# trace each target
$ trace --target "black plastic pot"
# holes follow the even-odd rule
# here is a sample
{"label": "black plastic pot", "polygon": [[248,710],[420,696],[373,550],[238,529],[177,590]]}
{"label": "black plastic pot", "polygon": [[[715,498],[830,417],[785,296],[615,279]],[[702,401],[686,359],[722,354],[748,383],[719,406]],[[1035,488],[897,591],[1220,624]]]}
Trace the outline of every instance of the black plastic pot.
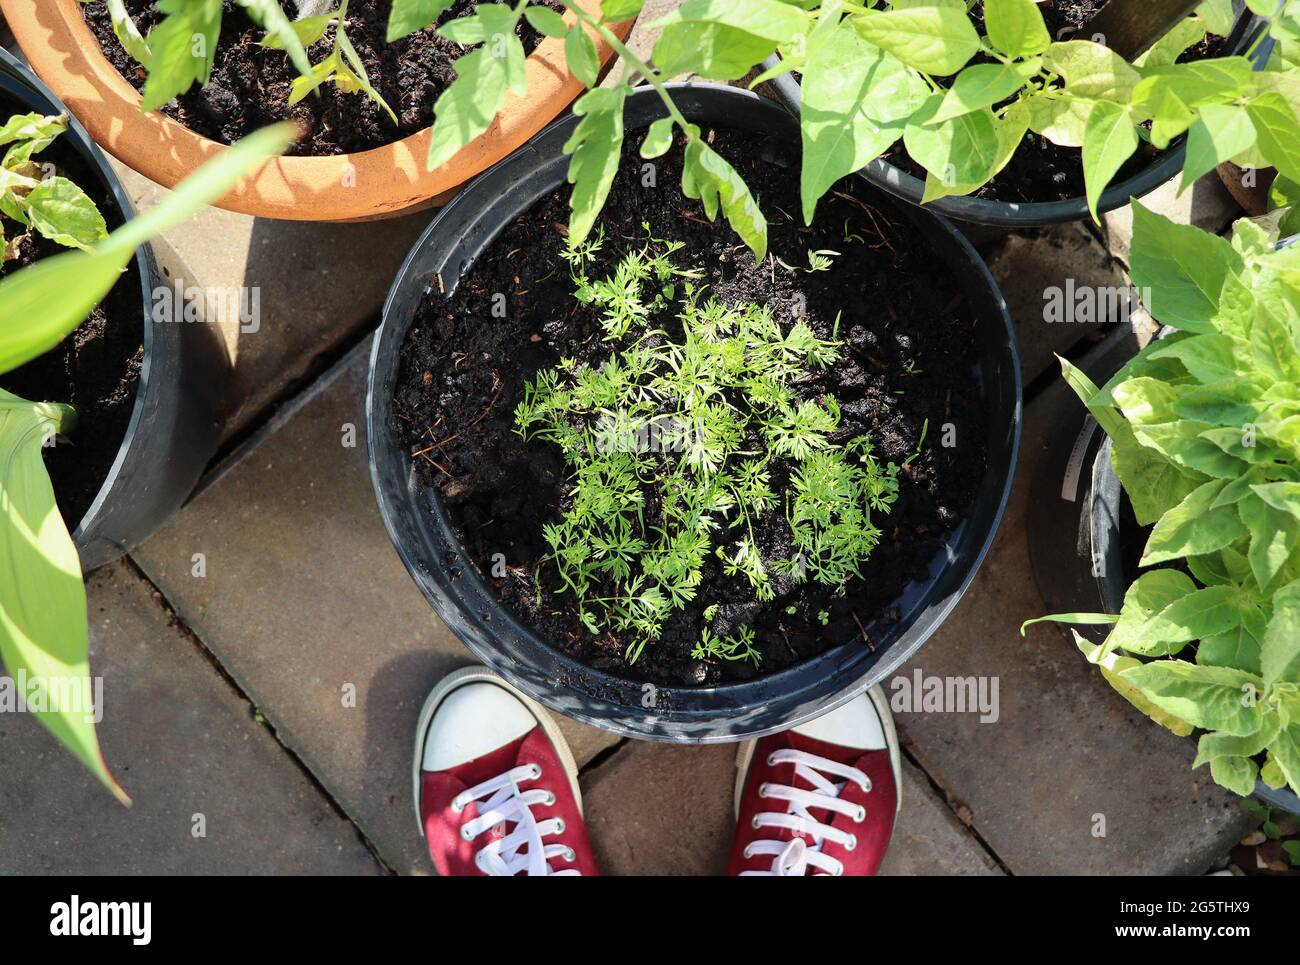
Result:
{"label": "black plastic pot", "polygon": [[[657,687],[596,671],[565,656],[532,633],[503,608],[463,556],[435,493],[420,486],[408,454],[398,442],[391,406],[403,343],[415,312],[431,285],[440,282],[449,293],[509,221],[564,184],[568,160],[561,150],[577,122],[572,115],[556,123],[468,187],[438,215],[414,247],[391,288],[372,355],[367,401],[370,468],[381,515],[400,557],[438,614],[477,657],[538,701],[570,717],[629,736],[679,742],[722,742],[770,732],[824,713],[891,673],[924,643],[958,602],[988,550],[1006,504],[1018,450],[1021,408],[1018,354],[1005,304],[991,276],[968,242],[945,220],[881,197],[930,241],[936,261],[946,264],[960,281],[979,323],[971,355],[982,385],[987,409],[988,467],[977,501],[931,569],[932,577],[923,585],[913,584],[897,603],[901,620],[874,640],[874,650],[859,642],[835,648],[793,668],[751,681],[699,689]],[[798,139],[797,123],[773,101],[734,88],[699,84],[673,86],[673,97],[689,121],[756,132],[768,138]],[[631,135],[665,113],[655,92],[645,88],[628,98],[624,124]]]}
{"label": "black plastic pot", "polygon": [[[118,558],[157,530],[183,504],[215,450],[220,436],[216,415],[229,364],[217,332],[203,323],[153,323],[150,319],[153,291],[165,282],[148,245],[138,250],[134,267],[140,284],[141,323],[144,352],[133,412],[118,454],[92,505],[79,522],[67,519],[85,572]],[[120,182],[87,132],[45,85],[6,51],[0,48],[0,91],[45,114],[66,114],[69,130],[61,136],[83,156],[114,200],[124,220],[133,216],[133,209]]]}
{"label": "black plastic pot", "polygon": [[[1030,554],[1035,579],[1050,612],[1104,612],[1118,615],[1129,584],[1134,580],[1135,559],[1148,534],[1137,523],[1110,460],[1111,442],[1091,415],[1067,391],[1059,414],[1052,422],[1062,427],[1033,481],[1028,531]],[[1133,354],[1133,339],[1118,331],[1079,364],[1099,386],[1109,379]],[[1273,789],[1258,781],[1255,797],[1300,816],[1300,798],[1288,789]],[[1074,629],[1097,643],[1105,638],[1108,627],[1080,626]]]}
{"label": "black plastic pot", "polygon": [[[924,204],[925,208],[964,224],[1018,228],[1080,220],[1091,217],[1084,196],[1063,201],[1020,203],[964,196],[948,196]],[[1181,171],[1185,152],[1185,137],[1180,137],[1150,166],[1137,175],[1109,187],[1098,200],[1098,215],[1127,205],[1132,198],[1143,196],[1170,180]],[[924,181],[903,171],[882,158],[875,158],[858,173],[874,185],[913,204],[920,205],[924,192]],[[1228,54],[1244,54],[1260,35],[1264,25],[1252,15],[1242,12],[1226,44]],[[801,111],[801,93],[799,82],[788,72],[769,81],[781,102],[796,115]],[[1254,63],[1262,70],[1272,48],[1272,40],[1266,38],[1254,55]],[[780,60],[775,55],[762,64],[765,71],[778,65]],[[1233,0],[1239,11],[1245,10],[1242,0]]]}

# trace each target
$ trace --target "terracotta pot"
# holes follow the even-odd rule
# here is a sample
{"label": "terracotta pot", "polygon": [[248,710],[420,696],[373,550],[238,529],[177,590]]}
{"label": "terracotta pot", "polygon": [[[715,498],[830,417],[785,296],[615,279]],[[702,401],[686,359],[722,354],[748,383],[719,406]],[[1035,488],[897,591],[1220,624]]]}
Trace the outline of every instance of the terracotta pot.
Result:
{"label": "terracotta pot", "polygon": [[[235,188],[217,206],[265,218],[311,221],[346,221],[382,218],[439,204],[457,188],[517,148],[563,112],[585,87],[566,70],[562,39],[544,38],[527,60],[527,93],[523,98],[510,95],[493,126],[450,161],[430,172],[425,166],[430,135],[429,129],[382,147],[350,155],[281,158]],[[200,136],[160,112],[140,113],[140,96],[107,60],[81,14],[79,0],[0,0],[0,9],[34,72],[46,82],[101,146],[127,166],[169,188],[227,146]],[[612,57],[612,50],[604,42],[598,45],[602,66]],[[599,0],[578,0],[584,9],[598,14]],[[631,30],[631,20],[612,29],[622,38]]]}

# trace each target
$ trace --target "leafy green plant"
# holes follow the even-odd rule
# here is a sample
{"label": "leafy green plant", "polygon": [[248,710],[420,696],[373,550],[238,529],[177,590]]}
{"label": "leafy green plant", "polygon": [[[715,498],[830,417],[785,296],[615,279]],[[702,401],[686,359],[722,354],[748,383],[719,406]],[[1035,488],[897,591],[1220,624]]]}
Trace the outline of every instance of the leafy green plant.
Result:
{"label": "leafy green plant", "polygon": [[[1234,25],[1231,0],[1208,0],[1132,64],[1092,40],[1053,41],[1033,0],[984,0],[985,33],[977,31],[964,0],[823,0],[688,0],[654,25],[663,27],[649,63],[631,53],[610,27],[640,11],[644,0],[602,0],[600,16],[588,15],[575,0],[561,0],[570,17],[520,0],[512,4],[481,4],[473,15],[439,27],[444,36],[482,45],[456,61],[458,78],[438,100],[428,165],[441,164],[489,127],[509,93],[525,94],[524,54],[512,31],[523,17],[545,35],[564,39],[569,69],[591,89],[574,106],[582,120],[570,141],[571,236],[586,239],[617,171],[623,139],[622,108],[637,78],[656,88],[669,114],[648,128],[641,155],[653,159],[671,148],[675,130],[685,141],[684,193],[703,202],[710,219],[720,211],[759,258],[766,253],[766,220],[745,183],[677,109],[664,81],[685,72],[725,81],[743,77],[774,52],[781,54],[781,66],[756,78],[754,84],[791,70],[801,73],[803,158],[801,189],[804,219],[811,222],[819,198],[838,180],[899,144],[927,171],[924,201],[973,192],[999,173],[1032,132],[1062,146],[1081,148],[1089,209],[1144,139],[1159,149],[1188,133],[1184,186],[1222,161],[1269,166],[1300,181],[1300,60],[1300,0],[1250,0],[1251,9],[1268,21],[1279,48],[1266,71],[1254,72],[1246,57],[1223,57],[1178,65],[1177,57],[1209,34],[1225,35]],[[389,39],[426,27],[450,7],[450,0],[397,0],[390,20]],[[598,59],[593,36],[622,56],[623,74],[615,85],[596,89]]]}
{"label": "leafy green plant", "polygon": [[[11,676],[24,672],[32,680],[83,681],[89,688],[87,603],[77,551],[57,506],[40,450],[58,434],[72,430],[76,414],[65,404],[29,401],[0,390],[0,659]],[[47,257],[0,280],[0,373],[7,372],[49,350],[75,329],[110,290],[141,244],[224,194],[262,159],[281,152],[293,139],[292,125],[278,125],[250,136],[192,175],[158,205],[85,248]],[[100,752],[95,729],[84,709],[59,704],[33,710],[45,726],[124,803],[130,802],[110,774]]]}
{"label": "leafy green plant", "polygon": [[[107,232],[103,217],[86,193],[69,178],[44,169],[34,158],[67,129],[66,117],[29,113],[10,117],[0,128],[0,145],[5,151],[0,167],[0,214],[21,226],[59,244],[71,247],[88,248],[104,238]],[[12,260],[26,232],[8,239],[0,226],[0,262]]]}
{"label": "leafy green plant", "polygon": [[[778,578],[789,587],[810,580],[840,588],[855,575],[880,538],[871,513],[888,511],[898,494],[898,465],[878,463],[865,436],[837,443],[842,414],[833,396],[799,399],[795,384],[840,359],[839,342],[818,338],[803,320],[784,330],[765,307],[750,304],[724,305],[696,285],[697,273],[673,265],[681,244],[652,239],[620,260],[607,278],[588,278],[587,262],[603,243],[598,239],[568,249],[578,302],[601,313],[601,325],[613,351],[599,366],[567,359],[528,382],[514,414],[517,433],[558,445],[572,475],[560,518],[543,526],[561,591],[574,597],[583,624],[595,635],[611,631],[627,639],[627,659],[634,663],[646,644],[658,638],[669,615],[694,601],[711,556],[725,575],[746,580],[757,602],[776,599]],[[706,629],[694,652],[699,659],[759,660],[752,631],[719,636]],[[756,524],[780,519],[783,513],[792,553],[774,558],[755,538]],[[676,339],[652,321],[675,309],[681,332]],[[773,477],[790,479],[784,499],[773,488]],[[712,621],[718,606],[704,607],[705,622]]]}
{"label": "leafy green plant", "polygon": [[1112,440],[1111,460],[1140,524],[1153,526],[1140,562],[1145,570],[1130,584],[1119,616],[1067,614],[1044,618],[1074,623],[1114,623],[1104,643],[1095,645],[1075,634],[1078,647],[1116,689],[1140,709],[1177,734],[1203,730],[1195,765],[1209,763],[1214,780],[1242,795],[1250,793],[1258,776],[1274,788],[1287,784],[1300,793],[1300,446],[1300,247],[1276,247],[1276,233],[1246,219],[1236,223],[1231,241],[1171,222],[1135,203],[1131,272],[1153,316],[1180,331],[1150,344],[1101,388],[1063,359],[1064,376]]}
{"label": "leafy green plant", "polygon": [[[141,110],[155,110],[197,84],[203,86],[210,80],[220,35],[223,0],[159,0],[158,9],[166,16],[144,36],[127,11],[124,0],[104,0],[116,35],[126,51],[147,70]],[[333,83],[340,91],[365,93],[397,123],[395,113],[371,84],[364,65],[345,32],[349,0],[340,0],[336,10],[291,20],[278,0],[235,0],[253,20],[267,31],[262,44],[285,52],[299,73],[291,89],[289,104],[297,103],[324,83]],[[305,49],[323,39],[332,26],[334,31],[332,52],[313,66]]]}

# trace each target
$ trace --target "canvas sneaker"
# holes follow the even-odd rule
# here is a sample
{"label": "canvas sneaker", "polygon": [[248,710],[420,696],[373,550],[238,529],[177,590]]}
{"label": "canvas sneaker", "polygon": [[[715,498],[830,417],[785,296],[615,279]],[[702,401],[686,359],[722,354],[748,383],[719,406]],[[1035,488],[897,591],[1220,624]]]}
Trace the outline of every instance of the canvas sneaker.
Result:
{"label": "canvas sneaker", "polygon": [[413,786],[416,812],[438,873],[451,876],[592,875],[597,873],[584,822],[576,766],[566,742],[552,718],[540,706],[484,667],[469,667],[452,673],[438,684],[425,702],[418,724],[413,765]]}
{"label": "canvas sneaker", "polygon": [[867,876],[876,874],[888,845],[900,804],[900,758],[898,741],[885,694],[877,686],[819,718],[785,731],[741,744],[734,798],[737,820],[728,875],[832,875]]}

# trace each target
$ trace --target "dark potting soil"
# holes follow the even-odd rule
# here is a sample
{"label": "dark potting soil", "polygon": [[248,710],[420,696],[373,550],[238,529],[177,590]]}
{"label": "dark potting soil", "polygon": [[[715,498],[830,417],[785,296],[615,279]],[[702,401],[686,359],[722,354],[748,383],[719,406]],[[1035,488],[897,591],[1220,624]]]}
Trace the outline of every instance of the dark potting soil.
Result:
{"label": "dark potting soil", "polygon": [[[70,531],[76,528],[104,482],[122,444],[132,414],[143,356],[143,316],[139,275],[134,261],[90,317],[58,346],[17,369],[0,376],[0,388],[26,399],[71,404],[77,412],[77,423],[56,445],[42,450],[60,511]],[[36,159],[54,164],[57,172],[76,182],[96,202],[111,230],[123,221],[111,193],[63,134]],[[18,257],[0,264],[0,278],[47,257],[71,250],[31,232],[20,244]],[[17,102],[0,97],[0,119],[30,110]],[[26,228],[0,216],[6,238],[20,237]]]}
{"label": "dark potting soil", "polygon": [[[202,88],[193,88],[162,107],[163,112],[197,133],[227,145],[273,122],[292,118],[305,128],[306,134],[289,150],[290,154],[316,156],[354,153],[387,145],[431,126],[435,101],[456,77],[451,63],[466,49],[437,35],[433,26],[390,44],[385,39],[392,0],[350,0],[346,33],[365,66],[371,83],[397,115],[398,125],[367,94],[340,92],[331,82],[291,107],[288,103],[291,87],[298,74],[285,52],[261,46],[265,31],[231,0],[226,0],[211,80]],[[143,90],[146,73],[117,40],[104,2],[84,4],[82,12],[108,60],[138,90]],[[154,0],[125,0],[125,5],[143,34],[163,19]],[[333,48],[333,28],[307,51],[313,65],[329,55]],[[478,4],[469,0],[459,0],[439,19],[438,24],[470,14]],[[517,32],[528,54],[543,38],[524,21]],[[290,17],[297,13],[293,0],[279,0]],[[560,10],[560,4],[541,1]]]}
{"label": "dark potting soil", "polygon": [[[1002,171],[971,195],[997,201],[1022,203],[1063,201],[1086,196],[1080,149],[1059,146],[1031,131]],[[1051,0],[1038,4],[1052,39],[1065,40],[1104,5],[1105,0]],[[1137,149],[1111,182],[1117,184],[1138,174],[1155,162],[1160,152],[1143,140]],[[924,181],[927,171],[909,157],[900,141],[884,158],[902,170]],[[1180,56],[1180,61],[1194,60],[1216,55],[1223,46],[1223,38],[1209,37]],[[982,5],[972,13],[977,27],[983,33]]]}
{"label": "dark potting soil", "polygon": [[[818,337],[831,339],[837,314],[843,357],[826,372],[797,387],[805,399],[834,394],[844,414],[835,442],[868,433],[879,457],[901,463],[920,448],[920,456],[902,471],[900,496],[888,514],[872,514],[882,540],[842,595],[818,583],[779,586],[776,600],[759,605],[745,579],[726,577],[711,555],[695,602],[669,619],[660,640],[649,644],[632,668],[623,659],[628,641],[594,635],[580,624],[571,596],[559,595],[554,566],[537,564],[548,552],[541,530],[561,513],[568,475],[557,446],[538,440],[526,443],[513,432],[513,414],[527,380],[567,356],[594,367],[610,355],[596,311],[580,306],[561,253],[569,190],[559,190],[510,223],[448,298],[433,285],[407,333],[392,411],[400,439],[412,454],[421,482],[441,496],[465,555],[501,600],[542,638],[591,667],[666,684],[714,684],[778,671],[859,636],[864,626],[872,637],[898,619],[895,603],[909,581],[920,580],[970,506],[985,468],[984,410],[974,373],[974,319],[955,279],[906,220],[860,179],[846,179],[823,201],[815,227],[798,222],[798,153],[750,135],[719,129],[713,146],[739,170],[769,218],[770,258],[759,264],[728,226],[708,223],[700,206],[680,193],[681,146],[659,161],[653,186],[644,185],[639,135],[630,135],[602,221],[606,239],[589,277],[603,279],[626,252],[644,246],[647,229],[654,237],[684,242],[677,264],[703,271],[711,294],[726,304],[765,304],[786,329],[803,312]],[[710,628],[723,636],[746,624],[754,629],[763,661],[757,671],[747,662],[700,662],[691,657],[708,603],[722,604]],[[769,560],[790,552],[783,509],[755,523],[756,541]],[[807,266],[809,250],[840,251],[830,270],[810,273],[781,266]],[[651,322],[680,336],[673,305]],[[494,293],[506,295],[507,318],[493,317]],[[943,423],[955,426],[957,446],[940,445]],[[494,554],[504,554],[507,576],[492,577]],[[774,477],[773,487],[780,500],[784,482]]]}

